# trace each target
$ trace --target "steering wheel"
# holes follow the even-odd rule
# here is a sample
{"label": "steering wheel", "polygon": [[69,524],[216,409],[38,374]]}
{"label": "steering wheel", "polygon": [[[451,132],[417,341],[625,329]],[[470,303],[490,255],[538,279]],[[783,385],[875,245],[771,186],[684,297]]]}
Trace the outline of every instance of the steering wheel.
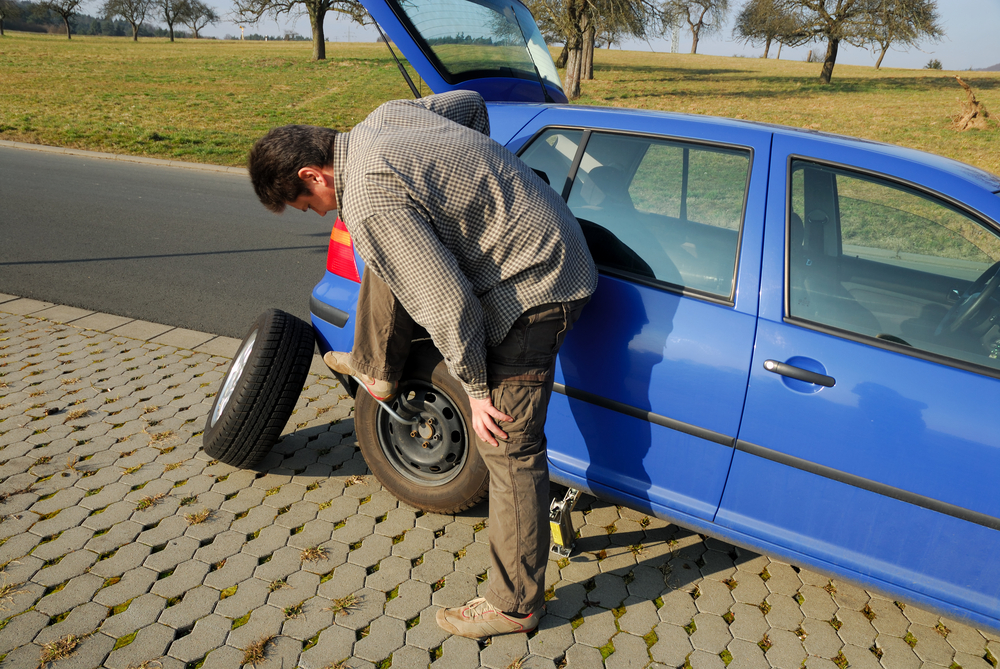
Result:
{"label": "steering wheel", "polygon": [[979,276],[975,282],[968,287],[955,305],[951,307],[935,330],[935,336],[940,336],[946,326],[951,333],[956,332],[976,314],[982,309],[1000,284],[1000,262],[997,262]]}

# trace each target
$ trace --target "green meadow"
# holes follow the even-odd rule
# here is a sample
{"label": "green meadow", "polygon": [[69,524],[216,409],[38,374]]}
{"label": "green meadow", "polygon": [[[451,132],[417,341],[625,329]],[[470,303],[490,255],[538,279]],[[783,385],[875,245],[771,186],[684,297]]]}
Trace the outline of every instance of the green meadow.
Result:
{"label": "green meadow", "polygon": [[[291,123],[317,124],[347,130],[384,100],[411,96],[384,44],[327,43],[327,61],[310,61],[311,45],[305,42],[140,39],[75,36],[71,41],[59,36],[9,32],[0,41],[0,139],[227,165],[241,165],[252,142],[271,127]],[[959,74],[972,85],[983,104],[1000,114],[1000,73],[887,69],[838,65],[831,86],[818,84],[819,63],[610,50],[595,53],[595,79],[584,83],[579,104],[649,109],[739,118],[816,129],[916,148],[966,162],[1000,174],[1000,130],[957,132],[951,128],[951,117],[959,113],[964,93],[953,78]]]}

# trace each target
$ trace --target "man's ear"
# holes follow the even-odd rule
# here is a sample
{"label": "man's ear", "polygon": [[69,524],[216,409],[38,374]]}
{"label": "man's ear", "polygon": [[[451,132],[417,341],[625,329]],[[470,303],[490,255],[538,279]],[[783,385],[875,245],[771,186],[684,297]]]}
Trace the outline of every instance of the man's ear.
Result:
{"label": "man's ear", "polygon": [[298,174],[299,178],[304,181],[311,191],[313,183],[325,186],[327,185],[327,178],[321,169],[313,166],[307,166],[299,169]]}

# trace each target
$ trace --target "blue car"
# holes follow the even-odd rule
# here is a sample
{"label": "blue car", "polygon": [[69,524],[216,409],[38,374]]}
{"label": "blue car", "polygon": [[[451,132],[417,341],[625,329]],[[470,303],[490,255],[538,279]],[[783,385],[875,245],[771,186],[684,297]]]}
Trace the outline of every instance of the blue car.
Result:
{"label": "blue car", "polygon": [[[808,131],[721,118],[567,105],[554,65],[529,11],[513,0],[365,0],[366,7],[433,91],[476,90],[488,101],[493,138],[519,156],[564,197],[582,227],[600,272],[599,288],[559,354],[547,429],[552,481],[663,519],[992,628],[1000,625],[1000,178],[964,164],[904,148]],[[415,347],[401,397],[425,419],[417,429],[404,428],[364,392],[357,395],[356,430],[366,461],[384,486],[412,506],[441,511],[461,511],[485,497],[489,477],[475,450],[465,396],[428,341]],[[356,301],[363,264],[339,220],[331,236],[326,274],[311,296],[312,325],[321,351],[352,349]]]}

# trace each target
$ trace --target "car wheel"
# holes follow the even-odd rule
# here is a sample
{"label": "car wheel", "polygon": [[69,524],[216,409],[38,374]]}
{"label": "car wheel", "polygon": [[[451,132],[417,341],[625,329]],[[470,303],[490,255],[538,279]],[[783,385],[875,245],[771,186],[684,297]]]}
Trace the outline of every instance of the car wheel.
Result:
{"label": "car wheel", "polygon": [[359,445],[367,464],[380,483],[401,501],[423,510],[441,513],[455,513],[471,507],[487,496],[489,479],[488,472],[474,443],[468,398],[461,385],[449,372],[440,355],[435,352],[413,353],[398,395],[391,405],[396,412],[410,410],[420,422],[412,427],[395,421],[367,392],[359,392],[356,399],[356,424]]}
{"label": "car wheel", "polygon": [[260,461],[278,440],[300,394],[310,367],[314,346],[314,336],[311,326],[300,319],[285,312],[272,309],[261,314],[250,329],[223,380],[208,417],[203,438],[204,450],[212,457],[237,467],[251,467]]}

